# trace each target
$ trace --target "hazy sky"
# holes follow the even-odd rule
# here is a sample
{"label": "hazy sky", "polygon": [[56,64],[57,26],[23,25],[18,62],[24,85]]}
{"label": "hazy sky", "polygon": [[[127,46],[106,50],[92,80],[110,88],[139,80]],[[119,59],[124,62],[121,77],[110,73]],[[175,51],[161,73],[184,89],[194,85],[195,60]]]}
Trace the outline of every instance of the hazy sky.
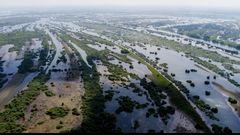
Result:
{"label": "hazy sky", "polygon": [[156,6],[163,7],[161,6],[169,7],[167,6],[174,7],[196,7],[217,8],[225,8],[240,9],[240,0],[0,0],[0,7],[18,7],[35,6],[33,7],[40,6],[38,7],[45,6],[90,6],[140,6]]}

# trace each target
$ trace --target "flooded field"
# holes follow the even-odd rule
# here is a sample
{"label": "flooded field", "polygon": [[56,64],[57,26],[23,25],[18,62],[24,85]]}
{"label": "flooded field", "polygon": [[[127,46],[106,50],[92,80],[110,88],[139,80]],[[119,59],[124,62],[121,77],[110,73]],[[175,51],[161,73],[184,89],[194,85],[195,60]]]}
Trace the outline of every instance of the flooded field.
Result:
{"label": "flooded field", "polygon": [[[238,37],[235,32],[239,25],[236,20],[227,18],[199,17],[165,15],[131,14],[120,13],[70,12],[64,13],[58,13],[54,12],[24,15],[32,19],[28,21],[24,20],[8,25],[0,26],[0,113],[0,132],[6,132],[10,124],[12,128],[10,132],[39,133],[55,133],[64,132],[85,133],[100,132],[147,133],[151,132],[164,133],[201,133],[205,132],[240,133],[240,59]],[[210,28],[205,34],[198,31],[199,38],[192,37],[188,32],[192,32],[192,27]],[[212,33],[215,29],[220,30],[217,35],[203,39],[202,35]],[[228,37],[227,32],[233,37]]]}

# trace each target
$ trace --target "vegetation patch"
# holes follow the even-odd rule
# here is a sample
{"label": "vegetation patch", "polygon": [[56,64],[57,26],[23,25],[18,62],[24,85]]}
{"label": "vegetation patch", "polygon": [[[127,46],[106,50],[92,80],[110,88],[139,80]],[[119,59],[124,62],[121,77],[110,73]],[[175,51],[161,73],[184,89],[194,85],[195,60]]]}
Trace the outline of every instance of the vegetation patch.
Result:
{"label": "vegetation patch", "polygon": [[46,91],[44,92],[46,96],[51,97],[56,95],[52,92],[50,91]]}
{"label": "vegetation patch", "polygon": [[35,98],[39,95],[41,91],[45,91],[47,90],[47,86],[43,84],[49,79],[49,77],[43,74],[40,74],[29,84],[27,89],[19,93],[10,103],[5,106],[5,110],[4,111],[0,113],[0,132],[3,133],[19,133],[25,130],[25,125],[23,124],[17,124],[16,121],[24,117],[24,113],[30,103],[35,100]]}
{"label": "vegetation patch", "polygon": [[68,109],[61,107],[54,107],[52,108],[45,113],[50,116],[51,119],[54,119],[59,117],[63,117],[67,115],[69,111]]}

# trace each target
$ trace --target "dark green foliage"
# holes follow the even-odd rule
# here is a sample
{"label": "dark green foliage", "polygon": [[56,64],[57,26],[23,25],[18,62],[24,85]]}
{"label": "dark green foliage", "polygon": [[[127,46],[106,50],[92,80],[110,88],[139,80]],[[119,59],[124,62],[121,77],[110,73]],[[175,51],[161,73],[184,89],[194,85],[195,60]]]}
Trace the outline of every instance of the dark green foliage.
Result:
{"label": "dark green foliage", "polygon": [[211,83],[208,81],[204,81],[204,85],[205,84],[207,85]]}
{"label": "dark green foliage", "polygon": [[132,112],[134,108],[136,103],[133,101],[132,101],[130,97],[126,96],[122,96],[117,99],[119,104],[119,107],[116,111],[116,113],[119,113],[123,111],[129,113],[131,113]]}
{"label": "dark green foliage", "polygon": [[129,52],[127,49],[123,49],[122,48],[121,53],[126,54],[130,53]]}
{"label": "dark green foliage", "polygon": [[80,112],[76,109],[78,108],[73,108],[72,110],[72,114],[78,116],[80,115]]}
{"label": "dark green foliage", "polygon": [[208,96],[211,94],[210,91],[205,91],[205,95]]}
{"label": "dark green foliage", "polygon": [[140,127],[140,125],[138,121],[136,120],[135,119],[133,129],[136,129]]}
{"label": "dark green foliage", "polygon": [[237,100],[233,98],[229,97],[228,100],[231,104],[237,104]]}
{"label": "dark green foliage", "polygon": [[210,125],[212,126],[212,131],[215,133],[232,133],[232,131],[229,127],[225,127],[223,129],[221,126],[214,124]]}
{"label": "dark green foliage", "polygon": [[151,98],[155,103],[157,106],[161,106],[162,102],[161,101],[166,98],[166,95],[162,94],[162,92],[161,88],[157,87],[153,82],[149,82],[149,84],[144,77],[143,79],[141,79],[140,85],[143,86],[144,89],[148,90],[148,94],[149,93]]}
{"label": "dark green foliage", "polygon": [[232,131],[229,127],[225,127],[223,130],[224,133],[232,133]]}
{"label": "dark green foliage", "polygon": [[55,94],[53,92],[49,91],[45,91],[45,95],[49,97],[55,96]]}
{"label": "dark green foliage", "polygon": [[56,129],[60,129],[64,127],[63,125],[58,125],[57,124]]}
{"label": "dark green foliage", "polygon": [[48,57],[47,58],[49,51],[49,46],[47,38],[44,38],[42,42],[43,48],[40,52],[39,57],[39,61],[40,65],[45,65]]}
{"label": "dark green foliage", "polygon": [[7,122],[5,123],[0,123],[0,133],[20,133],[25,130],[25,126],[21,124],[17,124],[12,122]]}
{"label": "dark green foliage", "polygon": [[4,84],[9,80],[7,79],[0,79],[0,88],[2,88]]}
{"label": "dark green foliage", "polygon": [[41,125],[44,123],[44,122],[45,121],[41,121],[36,124]]}
{"label": "dark green foliage", "polygon": [[114,91],[112,91],[108,90],[110,91],[105,91],[106,95],[105,96],[105,100],[107,101],[111,101],[113,96],[114,96]]}
{"label": "dark green foliage", "polygon": [[21,64],[18,68],[19,68],[18,71],[18,72],[23,74],[27,72],[31,72],[32,70],[33,64],[33,60],[32,60],[34,57],[34,53],[33,53],[29,51],[27,51],[26,53],[25,51],[24,58]]}
{"label": "dark green foliage", "polygon": [[61,107],[54,107],[52,108],[45,113],[51,117],[51,119],[59,118],[57,117],[63,117],[67,115],[69,111],[68,109]]}
{"label": "dark green foliage", "polygon": [[210,110],[214,113],[218,113],[218,109],[217,108],[213,108]]}

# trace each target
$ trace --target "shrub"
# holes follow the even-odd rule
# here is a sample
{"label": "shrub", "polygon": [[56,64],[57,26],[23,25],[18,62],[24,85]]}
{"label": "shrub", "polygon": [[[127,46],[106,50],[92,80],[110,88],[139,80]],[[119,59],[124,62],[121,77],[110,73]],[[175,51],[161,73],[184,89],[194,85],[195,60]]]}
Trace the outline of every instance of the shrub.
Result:
{"label": "shrub", "polygon": [[126,54],[130,53],[129,52],[127,49],[123,49],[122,48],[121,53]]}
{"label": "shrub", "polygon": [[73,108],[72,110],[72,114],[75,115],[79,116],[80,114],[80,112],[76,109],[78,108]]}
{"label": "shrub", "polygon": [[51,97],[56,95],[54,93],[50,91],[46,91],[45,94],[46,96]]}
{"label": "shrub", "polygon": [[58,125],[57,124],[56,129],[60,129],[64,127],[63,125]]}
{"label": "shrub", "polygon": [[52,108],[45,113],[48,115],[50,115],[51,119],[54,119],[59,117],[63,117],[67,115],[69,110],[61,107],[54,107]]}
{"label": "shrub", "polygon": [[205,95],[208,96],[210,95],[210,91],[205,91]]}
{"label": "shrub", "polygon": [[205,84],[207,85],[211,83],[208,81],[204,81],[204,85]]}
{"label": "shrub", "polygon": [[218,111],[218,109],[217,108],[212,108],[211,110],[213,113],[217,113]]}
{"label": "shrub", "polygon": [[133,128],[136,129],[140,127],[140,125],[138,121],[136,120],[135,119]]}
{"label": "shrub", "polygon": [[232,104],[237,104],[237,100],[230,97],[229,96],[228,101]]}

